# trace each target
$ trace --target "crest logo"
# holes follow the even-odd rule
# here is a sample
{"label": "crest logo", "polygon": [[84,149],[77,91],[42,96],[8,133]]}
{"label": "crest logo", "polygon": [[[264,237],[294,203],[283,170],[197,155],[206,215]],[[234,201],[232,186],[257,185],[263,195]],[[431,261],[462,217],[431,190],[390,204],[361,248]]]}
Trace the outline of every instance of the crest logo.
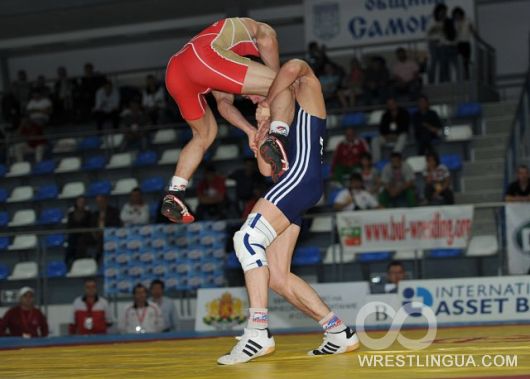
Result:
{"label": "crest logo", "polygon": [[339,5],[337,2],[327,2],[329,3],[318,4],[313,6],[313,33],[319,38],[323,40],[327,40],[331,39],[339,34],[340,28]]}
{"label": "crest logo", "polygon": [[243,302],[240,298],[235,298],[228,292],[224,292],[220,298],[212,300],[206,304],[207,316],[202,319],[204,323],[213,327],[218,330],[229,330],[238,325],[242,324],[247,319],[243,311]]}

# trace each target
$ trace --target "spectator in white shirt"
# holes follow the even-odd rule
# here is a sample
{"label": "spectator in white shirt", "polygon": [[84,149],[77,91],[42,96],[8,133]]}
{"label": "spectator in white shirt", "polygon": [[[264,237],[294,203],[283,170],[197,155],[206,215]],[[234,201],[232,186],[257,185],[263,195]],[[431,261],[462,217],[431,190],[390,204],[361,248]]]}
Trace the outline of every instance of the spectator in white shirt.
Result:
{"label": "spectator in white shirt", "polygon": [[163,88],[156,81],[155,77],[152,75],[148,75],[146,79],[146,86],[143,92],[142,97],[142,106],[146,111],[150,119],[151,123],[156,125],[159,119],[160,113],[166,106],[165,95]]}
{"label": "spectator in white shirt", "polygon": [[148,292],[146,287],[141,284],[137,284],[133,289],[133,303],[125,309],[124,313],[121,318],[119,328],[122,333],[142,334],[145,333],[159,333],[165,328],[161,310],[155,303],[147,301]]}
{"label": "spectator in white shirt", "polygon": [[149,209],[148,205],[144,202],[141,191],[138,187],[132,190],[130,194],[130,198],[128,203],[124,204],[120,214],[120,218],[124,225],[124,226],[137,225],[144,225],[149,223]]}
{"label": "spectator in white shirt", "polygon": [[420,68],[417,62],[412,59],[408,58],[406,50],[403,48],[398,48],[396,51],[397,60],[392,67],[392,74],[397,94],[402,95],[407,95],[409,99],[416,99],[419,93],[421,86],[421,81],[419,76]]}
{"label": "spectator in white shirt", "polygon": [[363,179],[361,175],[357,173],[351,175],[349,188],[345,189],[338,193],[334,203],[334,209],[338,211],[366,210],[371,209],[378,208],[379,206],[377,199],[369,192],[364,189],[363,184]]}
{"label": "spectator in white shirt", "polygon": [[469,81],[470,75],[469,69],[471,58],[471,37],[477,34],[472,22],[467,18],[464,10],[460,7],[455,7],[452,11],[452,16],[456,31],[457,46],[458,52],[462,60],[464,72],[464,79]]}
{"label": "spectator in white shirt", "polygon": [[165,296],[164,295],[165,285],[162,280],[156,279],[151,282],[150,286],[151,300],[160,308],[164,322],[165,327],[164,331],[170,331],[175,330],[177,321],[176,309],[173,300]]}
{"label": "spectator in white shirt", "polygon": [[50,99],[44,96],[40,90],[33,90],[32,93],[31,98],[26,107],[27,114],[31,120],[41,125],[48,124],[52,109],[52,103]]}
{"label": "spectator in white shirt", "polygon": [[107,81],[102,87],[97,90],[95,100],[95,106],[94,111],[98,130],[102,131],[103,124],[107,121],[111,121],[114,129],[119,128],[120,116],[119,112],[120,96],[119,91],[115,89],[110,81]]}

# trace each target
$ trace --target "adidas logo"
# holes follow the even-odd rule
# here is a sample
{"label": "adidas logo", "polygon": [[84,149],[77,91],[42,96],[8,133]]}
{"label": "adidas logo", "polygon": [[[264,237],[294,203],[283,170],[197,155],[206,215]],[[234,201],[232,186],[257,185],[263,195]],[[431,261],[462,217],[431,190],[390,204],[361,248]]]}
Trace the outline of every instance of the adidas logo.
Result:
{"label": "adidas logo", "polygon": [[252,357],[258,353],[263,347],[259,344],[252,340],[248,340],[248,341],[243,349],[243,353],[244,353],[250,357]]}
{"label": "adidas logo", "polygon": [[319,350],[315,350],[312,352],[316,355],[333,354],[335,354],[340,347],[330,342],[327,342],[326,345]]}

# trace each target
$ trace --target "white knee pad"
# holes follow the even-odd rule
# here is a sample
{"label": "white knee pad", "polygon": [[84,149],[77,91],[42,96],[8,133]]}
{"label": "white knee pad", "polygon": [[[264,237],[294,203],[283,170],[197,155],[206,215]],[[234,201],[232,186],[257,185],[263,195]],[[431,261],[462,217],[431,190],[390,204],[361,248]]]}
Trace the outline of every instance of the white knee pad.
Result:
{"label": "white knee pad", "polygon": [[254,268],[267,266],[266,249],[276,237],[276,233],[270,224],[258,213],[254,213],[249,215],[245,223],[238,232],[235,233],[233,239],[235,251],[243,269],[245,272]]}

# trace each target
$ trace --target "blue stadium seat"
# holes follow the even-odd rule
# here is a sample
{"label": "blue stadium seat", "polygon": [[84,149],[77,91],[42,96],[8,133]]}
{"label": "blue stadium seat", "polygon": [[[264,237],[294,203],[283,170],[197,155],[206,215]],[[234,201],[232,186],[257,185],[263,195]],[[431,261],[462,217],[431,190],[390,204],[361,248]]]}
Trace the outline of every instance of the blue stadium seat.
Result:
{"label": "blue stadium seat", "polygon": [[385,166],[389,163],[389,160],[384,159],[375,163],[374,166],[379,172],[381,172]]}
{"label": "blue stadium seat", "polygon": [[63,246],[65,242],[65,238],[64,234],[51,234],[46,237],[46,246],[49,247],[61,247]]}
{"label": "blue stadium seat", "polygon": [[232,252],[228,254],[225,264],[225,267],[229,269],[241,269],[241,265],[235,253],[236,252]]}
{"label": "blue stadium seat", "polygon": [[9,220],[9,215],[6,211],[2,211],[1,213],[0,211],[0,225],[1,227],[5,227],[8,224]]}
{"label": "blue stadium seat", "polygon": [[98,155],[90,157],[84,161],[82,166],[84,170],[100,170],[104,168],[106,164],[106,159],[104,155]]}
{"label": "blue stadium seat", "polygon": [[145,193],[154,192],[159,192],[163,190],[165,186],[166,182],[164,178],[160,176],[155,176],[157,177],[152,177],[144,179],[141,183],[140,187],[141,191]]}
{"label": "blue stadium seat", "polygon": [[439,248],[441,249],[436,249],[430,250],[429,255],[430,258],[449,258],[458,257],[462,255],[463,253],[463,249],[447,249]]}
{"label": "blue stadium seat", "polygon": [[320,248],[313,246],[308,247],[300,247],[295,250],[294,255],[292,261],[292,266],[300,266],[315,265],[321,263],[321,259]]}
{"label": "blue stadium seat", "polygon": [[352,113],[345,113],[342,119],[342,127],[361,126],[366,124],[366,116],[364,112],[356,112]]}
{"label": "blue stadium seat", "polygon": [[7,266],[4,264],[0,264],[0,280],[8,279],[7,278],[10,273],[8,266]]}
{"label": "blue stadium seat", "polygon": [[66,276],[67,270],[67,268],[64,262],[60,261],[52,261],[47,264],[47,277],[50,278],[62,277]]}
{"label": "blue stadium seat", "polygon": [[34,200],[43,200],[54,199],[58,198],[59,190],[56,184],[47,184],[49,185],[44,185],[39,187],[36,192],[34,196]]}
{"label": "blue stadium seat", "polygon": [[367,141],[371,140],[379,135],[379,132],[377,131],[367,131],[369,132],[364,132],[360,134],[360,137]]}
{"label": "blue stadium seat", "polygon": [[0,177],[6,176],[5,175],[7,171],[7,169],[5,165],[4,164],[0,164]]}
{"label": "blue stadium seat", "polygon": [[44,160],[35,164],[32,169],[32,173],[35,175],[42,175],[49,174],[53,173],[56,167],[56,164],[54,160],[50,159],[48,160]]}
{"label": "blue stadium seat", "polygon": [[476,102],[468,102],[466,103],[462,103],[458,105],[457,110],[455,116],[458,118],[471,118],[478,117],[481,115],[482,111],[481,104]]}
{"label": "blue stadium seat", "polygon": [[328,206],[333,206],[334,203],[336,198],[338,195],[343,189],[344,188],[336,188],[332,190],[331,190],[327,197],[327,202]]}
{"label": "blue stadium seat", "polygon": [[62,210],[59,208],[46,208],[41,211],[39,218],[39,223],[43,225],[48,225],[57,224],[61,223],[64,215],[63,214]]}
{"label": "blue stadium seat", "polygon": [[151,150],[147,150],[149,151],[144,151],[139,153],[136,158],[134,162],[134,166],[140,167],[154,165],[158,162],[158,156],[156,152]]}
{"label": "blue stadium seat", "polygon": [[100,195],[109,195],[111,191],[112,187],[111,181],[107,180],[100,180],[102,181],[97,181],[90,183],[87,191],[86,195],[90,197],[94,197]]}
{"label": "blue stadium seat", "polygon": [[0,237],[0,250],[6,250],[10,243],[9,237]]}
{"label": "blue stadium seat", "polygon": [[386,252],[378,252],[360,253],[356,254],[356,261],[359,262],[365,263],[386,261],[391,259],[393,253],[388,251],[384,251]]}
{"label": "blue stadium seat", "polygon": [[78,149],[81,150],[91,150],[100,148],[102,141],[101,143],[101,138],[98,136],[86,136],[78,145]]}
{"label": "blue stadium seat", "polygon": [[440,158],[440,162],[446,166],[451,171],[457,171],[462,169],[462,160],[459,154],[449,154],[447,155],[442,155]]}
{"label": "blue stadium seat", "polygon": [[5,188],[0,188],[0,203],[4,203],[6,200],[8,196],[8,192],[7,191]]}

